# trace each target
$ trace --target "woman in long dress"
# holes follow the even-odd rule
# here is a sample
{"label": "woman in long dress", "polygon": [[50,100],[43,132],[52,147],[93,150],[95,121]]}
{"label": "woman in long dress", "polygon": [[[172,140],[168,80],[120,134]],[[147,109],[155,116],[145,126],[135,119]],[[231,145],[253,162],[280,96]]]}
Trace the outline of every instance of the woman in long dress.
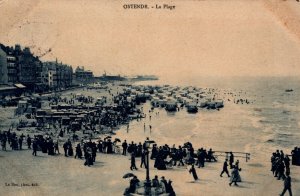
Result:
{"label": "woman in long dress", "polygon": [[231,186],[233,182],[234,184],[234,185],[238,186],[237,182],[240,180],[240,177],[238,168],[235,166],[234,165],[231,173],[230,181],[229,185]]}
{"label": "woman in long dress", "polygon": [[239,166],[239,160],[237,160],[235,164],[235,166],[238,171],[237,182],[241,182],[241,177],[239,173],[240,170],[241,172],[241,168]]}

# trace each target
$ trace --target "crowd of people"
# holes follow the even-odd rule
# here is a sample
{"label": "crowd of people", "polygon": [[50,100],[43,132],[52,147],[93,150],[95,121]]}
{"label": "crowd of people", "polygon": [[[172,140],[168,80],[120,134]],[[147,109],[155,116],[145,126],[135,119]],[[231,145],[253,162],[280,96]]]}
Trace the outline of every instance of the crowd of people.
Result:
{"label": "crowd of people", "polygon": [[2,150],[5,151],[7,150],[7,143],[11,148],[11,150],[22,150],[23,148],[23,143],[26,141],[28,149],[31,149],[31,144],[33,143],[32,139],[28,134],[27,137],[23,134],[22,134],[19,136],[17,136],[16,132],[12,132],[9,130],[7,131],[0,131],[0,139]]}
{"label": "crowd of people", "polygon": [[[176,166],[183,166],[186,164],[190,165],[195,163],[199,168],[205,166],[205,162],[217,161],[212,150],[206,151],[206,149],[201,148],[195,151],[191,143],[188,142],[182,146],[178,146],[178,148],[174,145],[171,147],[166,144],[162,146],[157,146],[157,144],[153,143],[151,151],[150,159],[154,160],[154,167],[160,170],[165,170],[169,167]],[[130,152],[131,158],[131,165],[130,170],[135,169],[135,158],[140,156],[141,160],[141,168],[144,164],[146,168],[145,158],[147,154],[150,150],[147,143],[152,142],[147,138],[143,145],[140,141],[138,144],[132,141],[129,145],[126,140],[122,144],[122,154],[125,155]]]}
{"label": "crowd of people", "polygon": [[292,196],[291,184],[291,180],[290,173],[291,175],[290,166],[290,159],[288,155],[285,155],[283,151],[281,150],[276,150],[276,152],[273,152],[271,159],[271,170],[273,174],[273,176],[277,178],[277,180],[283,180],[284,182],[283,186],[284,186],[282,193],[279,195],[283,196],[288,190],[290,196]]}
{"label": "crowd of people", "polygon": [[[193,145],[188,142],[181,146],[176,147],[174,144],[171,148],[168,144],[160,146],[147,138],[144,143],[135,143],[132,141],[129,145],[125,139],[121,144],[122,150],[117,151],[118,147],[117,143],[122,141],[118,139],[111,141],[111,137],[107,137],[102,140],[98,140],[98,143],[92,140],[86,141],[74,142],[69,139],[63,143],[64,156],[77,158],[85,160],[84,165],[89,166],[93,165],[96,160],[97,152],[110,154],[115,153],[119,153],[125,156],[130,155],[131,164],[130,169],[133,170],[137,170],[136,161],[136,157],[141,158],[140,167],[148,168],[146,158],[149,154],[150,159],[154,161],[154,167],[159,170],[163,170],[173,166],[183,166],[188,165],[189,167],[188,171],[191,173],[195,181],[199,179],[195,167],[204,167],[206,162],[217,161],[211,148],[207,151],[203,148],[199,148],[198,150],[194,150]],[[23,150],[23,143],[27,143],[27,149],[32,149],[32,155],[37,156],[37,151],[51,155],[60,154],[58,141],[54,141],[51,136],[36,135],[32,137],[29,135],[26,136],[22,134],[18,136],[17,133],[9,131],[0,132],[0,139],[3,152],[6,150],[8,143],[12,150]],[[286,191],[289,191],[291,196],[292,194],[291,188],[290,165],[291,160],[288,155],[283,153],[283,151],[278,150],[272,154],[271,161],[271,170],[275,178],[284,181],[284,188],[281,195],[284,195]],[[223,177],[224,172],[230,179],[230,186],[233,184],[238,186],[237,182],[241,182],[239,160],[234,161],[234,156],[231,151],[228,158],[224,162],[222,171],[219,177]],[[166,191],[173,190],[169,184],[164,182],[163,178],[158,184],[157,175],[152,181],[152,187],[160,187],[155,189],[158,190],[162,189]],[[138,186],[137,179],[135,176],[130,183],[130,187],[124,192],[128,193],[137,190],[133,188]],[[299,148],[295,147],[292,151],[292,164],[297,164],[297,159],[299,156]],[[73,153],[73,143],[75,146],[75,153]],[[230,174],[229,170],[229,166],[232,170]],[[161,187],[163,181],[164,188]],[[148,147],[152,144],[151,149]]]}
{"label": "crowd of people", "polygon": [[[157,175],[155,175],[155,176],[151,181],[148,188],[151,193],[151,195],[168,194],[170,196],[175,196],[176,194],[173,188],[172,184],[172,180],[169,179],[168,182],[163,175],[160,179],[160,181]],[[123,195],[131,195],[131,193],[136,193],[138,188],[141,187],[143,187],[143,191],[147,188],[145,184],[142,184],[135,174],[130,181],[129,186],[129,187],[125,189],[125,191]]]}
{"label": "crowd of people", "polygon": [[289,174],[290,174],[290,160],[289,156],[284,154],[282,150],[281,151],[277,150],[273,153],[271,159],[271,170],[275,178],[276,177],[279,181],[280,179],[284,180],[286,175]]}

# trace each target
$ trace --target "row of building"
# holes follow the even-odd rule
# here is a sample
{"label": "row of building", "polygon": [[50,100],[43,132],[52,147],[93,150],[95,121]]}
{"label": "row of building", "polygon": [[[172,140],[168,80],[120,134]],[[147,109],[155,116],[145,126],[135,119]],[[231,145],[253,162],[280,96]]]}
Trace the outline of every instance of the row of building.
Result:
{"label": "row of building", "polygon": [[0,44],[0,86],[12,86],[23,87],[35,92],[42,92],[52,90],[56,90],[65,89],[70,87],[74,84],[82,83],[90,81],[93,79],[93,71],[85,71],[83,67],[77,67],[73,74],[73,68],[70,66],[57,61],[51,62],[42,62],[37,55],[35,57],[28,47],[22,49],[20,45],[15,45],[15,47],[10,47]]}

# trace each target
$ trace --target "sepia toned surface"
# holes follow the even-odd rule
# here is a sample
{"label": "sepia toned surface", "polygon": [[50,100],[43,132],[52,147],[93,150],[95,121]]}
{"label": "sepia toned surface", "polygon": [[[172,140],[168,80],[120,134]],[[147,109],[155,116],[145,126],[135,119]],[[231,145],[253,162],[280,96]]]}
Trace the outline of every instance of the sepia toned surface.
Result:
{"label": "sepia toned surface", "polygon": [[[180,113],[173,117],[162,111],[160,117],[153,119],[153,131],[151,135],[141,132],[144,123],[132,123],[130,133],[126,134],[126,127],[121,127],[117,134],[118,138],[137,141],[143,141],[147,135],[161,144],[178,145],[191,140],[197,147],[206,146],[217,150],[240,151],[252,153],[250,162],[241,161],[243,183],[238,187],[229,187],[227,177],[219,178],[223,160],[198,170],[200,181],[192,184],[192,179],[187,170],[182,168],[164,171],[158,171],[151,166],[151,179],[154,175],[165,176],[172,180],[177,195],[277,195],[282,192],[283,182],[273,178],[270,169],[270,154],[277,149],[282,149],[289,154],[293,147],[299,144],[300,110],[299,106],[300,44],[300,5],[297,1],[247,0],[196,0],[166,1],[162,3],[158,1],[92,0],[0,0],[0,43],[12,46],[17,43],[29,47],[37,56],[46,53],[41,60],[57,60],[75,66],[81,65],[93,71],[95,75],[101,75],[105,72],[111,74],[131,75],[140,74],[154,74],[160,77],[159,84],[186,85],[227,89],[243,89],[252,100],[256,100],[255,104],[245,107],[228,103],[223,110],[215,113],[205,112],[192,116]],[[60,156],[50,158],[46,155],[36,158],[31,156],[31,152],[21,151],[5,153],[0,151],[1,167],[0,191],[6,195],[121,195],[128,184],[128,180],[122,179],[123,174],[129,171],[130,162],[129,157],[102,155],[98,156],[99,163],[95,167],[87,168],[77,160]],[[124,4],[138,3],[153,6],[166,4],[177,7],[171,9],[124,9]],[[292,166],[292,185],[294,195],[300,195],[300,167]],[[11,183],[38,183],[37,187],[9,187],[4,184]],[[11,117],[12,111],[6,110],[0,118],[3,123]],[[144,179],[145,172],[141,169],[135,173],[140,179]],[[284,90],[290,88],[295,89],[293,94],[284,94]],[[146,119],[147,126],[151,123]]]}
{"label": "sepia toned surface", "polygon": [[[47,1],[43,0],[35,1],[1,1],[1,42],[9,44],[19,43],[31,47],[36,54],[40,54],[52,47],[52,52],[46,55],[43,59],[57,59],[73,65],[83,65],[93,70],[99,75],[105,70],[114,73],[126,74],[147,73],[165,74],[169,77],[183,74],[187,76],[192,73],[217,76],[246,75],[292,75],[299,74],[299,36],[298,23],[299,13],[297,1],[171,1],[166,3],[177,5],[174,10],[140,9],[124,9],[122,5],[134,3],[130,1],[82,1],[78,0],[70,1]],[[157,1],[138,1],[142,4],[156,5]]]}

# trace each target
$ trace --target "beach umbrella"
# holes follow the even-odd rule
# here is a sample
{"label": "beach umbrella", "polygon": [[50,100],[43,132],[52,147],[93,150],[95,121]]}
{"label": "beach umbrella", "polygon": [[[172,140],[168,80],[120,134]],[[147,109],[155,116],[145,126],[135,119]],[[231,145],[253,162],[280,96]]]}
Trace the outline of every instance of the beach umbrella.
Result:
{"label": "beach umbrella", "polygon": [[128,178],[136,176],[132,173],[128,173],[124,175],[123,178]]}

